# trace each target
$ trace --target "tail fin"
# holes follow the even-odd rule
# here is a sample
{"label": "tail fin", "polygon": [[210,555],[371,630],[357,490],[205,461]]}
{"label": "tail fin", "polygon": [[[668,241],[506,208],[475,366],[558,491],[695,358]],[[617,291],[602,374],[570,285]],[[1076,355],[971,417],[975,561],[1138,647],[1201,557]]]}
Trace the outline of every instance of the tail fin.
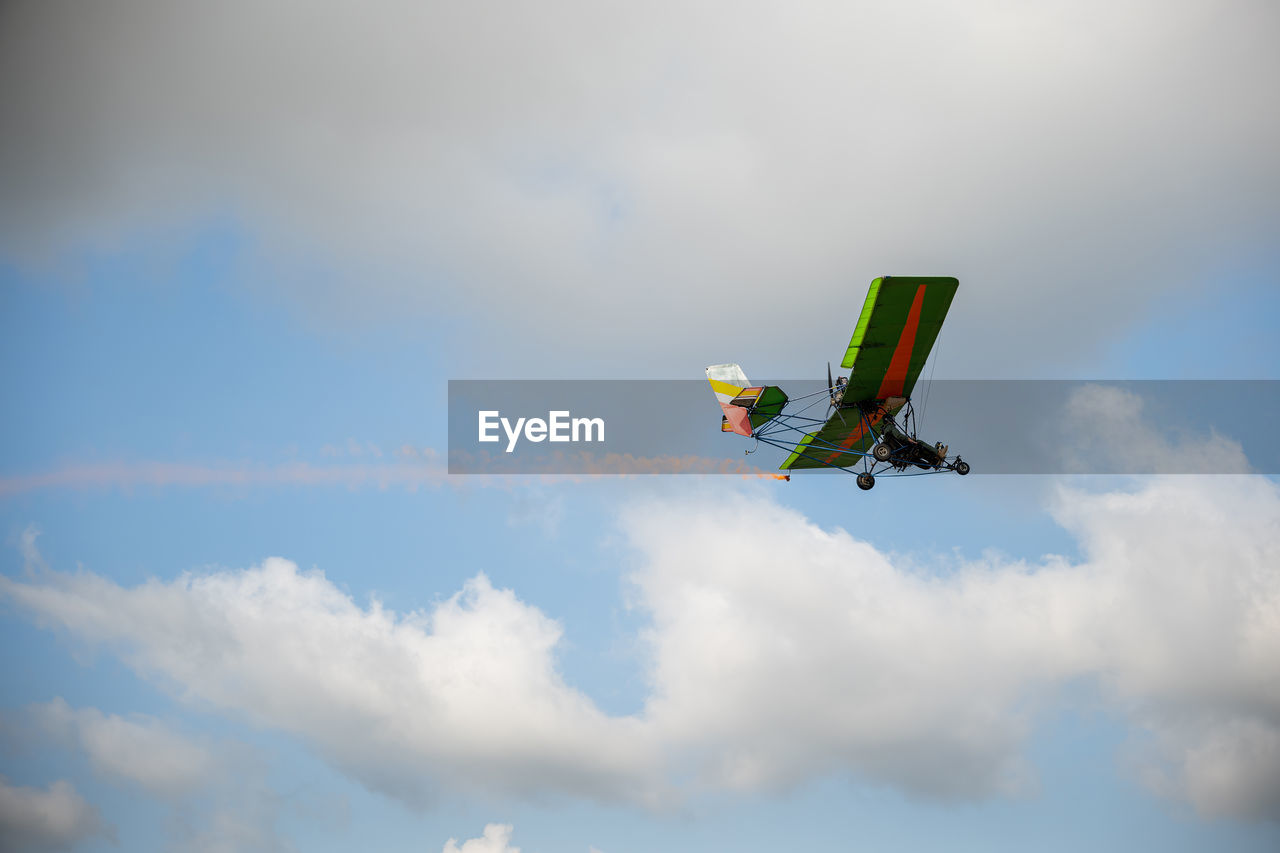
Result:
{"label": "tail fin", "polygon": [[721,426],[722,431],[731,431],[749,437],[752,433],[748,409],[733,404],[733,401],[745,392],[750,384],[742,368],[735,363],[711,365],[706,368],[706,374],[712,389],[724,413]]}
{"label": "tail fin", "polygon": [[715,395],[724,413],[721,426],[722,431],[751,436],[754,430],[778,414],[787,400],[786,396],[777,386],[764,386],[752,387],[741,367],[736,364],[720,364],[707,367],[706,374]]}

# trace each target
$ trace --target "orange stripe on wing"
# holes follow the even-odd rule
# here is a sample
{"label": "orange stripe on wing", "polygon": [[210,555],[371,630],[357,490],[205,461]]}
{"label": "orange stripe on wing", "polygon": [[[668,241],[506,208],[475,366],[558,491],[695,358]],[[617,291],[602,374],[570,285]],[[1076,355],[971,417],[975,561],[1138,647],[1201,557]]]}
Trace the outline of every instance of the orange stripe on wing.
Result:
{"label": "orange stripe on wing", "polygon": [[918,328],[926,284],[917,287],[907,320],[875,399],[885,399],[892,396],[900,396],[902,393]]}
{"label": "orange stripe on wing", "polygon": [[[860,419],[856,429],[852,432],[843,440],[837,445],[842,449],[834,451],[825,458],[824,463],[831,464],[834,459],[842,455],[856,443],[862,439],[866,433],[867,421]],[[883,416],[878,412],[870,417],[870,424],[874,425],[878,423]]]}

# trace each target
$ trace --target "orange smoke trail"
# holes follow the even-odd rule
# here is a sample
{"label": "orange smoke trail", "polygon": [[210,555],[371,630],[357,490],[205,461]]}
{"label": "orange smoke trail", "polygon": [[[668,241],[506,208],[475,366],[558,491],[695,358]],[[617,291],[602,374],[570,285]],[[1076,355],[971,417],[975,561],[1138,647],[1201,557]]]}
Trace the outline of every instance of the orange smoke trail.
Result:
{"label": "orange smoke trail", "polygon": [[[549,468],[564,464],[568,473],[541,472],[503,473],[474,477],[451,475],[435,451],[427,450],[409,461],[404,453],[397,462],[315,465],[303,461],[271,466],[160,462],[111,462],[69,466],[35,474],[0,476],[0,498],[49,489],[120,489],[127,492],[137,488],[204,487],[240,489],[299,486],[362,488],[369,486],[384,489],[399,485],[410,491],[447,485],[510,486],[523,481],[531,475],[548,482],[583,481],[598,476],[622,476],[674,474],[725,475],[751,479],[790,480],[790,475],[764,471],[742,461],[686,456],[642,457],[612,454],[597,458],[587,454],[547,461]],[[483,472],[487,457],[466,460]]]}

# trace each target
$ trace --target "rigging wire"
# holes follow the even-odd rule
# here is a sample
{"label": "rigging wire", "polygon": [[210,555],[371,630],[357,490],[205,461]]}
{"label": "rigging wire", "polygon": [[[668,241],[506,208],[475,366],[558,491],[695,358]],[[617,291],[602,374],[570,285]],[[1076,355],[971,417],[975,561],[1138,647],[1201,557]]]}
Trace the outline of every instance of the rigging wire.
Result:
{"label": "rigging wire", "polygon": [[934,346],[930,358],[930,371],[920,415],[916,419],[918,429],[918,421],[926,416],[928,403],[932,388],[933,376],[939,357],[942,335],[941,329],[938,335],[935,339]]}

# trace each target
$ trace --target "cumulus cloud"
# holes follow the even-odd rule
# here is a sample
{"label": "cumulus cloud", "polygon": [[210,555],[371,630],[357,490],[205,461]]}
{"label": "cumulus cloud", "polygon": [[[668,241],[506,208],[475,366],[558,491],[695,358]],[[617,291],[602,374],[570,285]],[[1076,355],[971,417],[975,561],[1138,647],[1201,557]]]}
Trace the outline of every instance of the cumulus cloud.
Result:
{"label": "cumulus cloud", "polygon": [[562,633],[559,625],[506,590],[495,589],[483,575],[470,580],[463,591],[426,612],[396,615],[375,602],[363,609],[318,572],[305,573],[286,560],[271,558],[253,570],[184,576],[127,590],[96,574],[48,575],[37,584],[0,581],[6,594],[52,623],[87,639],[114,645],[140,670],[171,684],[180,693],[244,715],[258,723],[297,733],[312,742],[328,760],[370,786],[414,802],[430,795],[430,782],[447,779],[451,791],[482,786],[529,794],[547,787],[587,796],[649,797],[654,759],[638,720],[608,718],[584,695],[566,685],[555,668],[554,649]]}
{"label": "cumulus cloud", "polygon": [[943,796],[968,796],[1020,789],[1024,774],[1017,751],[1029,721],[1017,708],[1045,682],[1046,650],[1014,641],[1021,620],[1029,618],[990,573],[974,576],[974,587],[911,574],[865,542],[809,524],[801,515],[765,501],[731,498],[716,504],[652,505],[633,511],[624,525],[645,554],[646,567],[635,576],[644,603],[653,613],[654,692],[646,712],[679,746],[678,752],[695,760],[706,784],[744,789],[779,786],[849,767],[908,789]]}
{"label": "cumulus cloud", "polygon": [[456,840],[452,838],[448,840],[443,849],[443,853],[519,853],[520,848],[509,845],[514,826],[508,824],[486,824],[481,837],[467,840],[459,846]]}
{"label": "cumulus cloud", "polygon": [[102,821],[97,810],[85,801],[69,782],[59,780],[44,789],[11,785],[0,776],[0,851],[48,851],[68,849],[80,841],[97,836],[111,837],[111,831]]}
{"label": "cumulus cloud", "polygon": [[1077,537],[1085,556],[1079,563],[1048,557],[1036,565],[997,561],[959,562],[930,571],[880,552],[840,530],[824,530],[771,501],[738,497],[676,505],[656,503],[634,509],[625,524],[646,563],[634,578],[653,617],[654,691],[645,714],[711,784],[745,788],[779,785],[842,768],[913,791],[945,796],[1021,790],[1030,777],[1019,748],[1038,711],[1062,701],[1061,687],[1087,678],[1135,729],[1156,735],[1157,749],[1142,759],[1143,776],[1158,790],[1184,797],[1207,815],[1270,817],[1280,814],[1280,790],[1272,761],[1280,716],[1280,493],[1268,479],[1234,478],[1157,478],[1135,490],[1095,494],[1062,488],[1054,514]]}
{"label": "cumulus cloud", "polygon": [[1041,712],[1058,709],[1084,683],[1139,736],[1130,757],[1137,776],[1155,792],[1188,801],[1204,815],[1271,819],[1280,813],[1280,779],[1275,770],[1280,727],[1280,488],[1261,477],[1163,477],[1107,492],[1060,488],[1052,512],[1079,542],[1080,559],[1048,557],[1034,563],[950,558],[926,566],[880,551],[840,529],[825,529],[758,493],[719,490],[714,497],[643,501],[624,511],[619,523],[638,559],[633,598],[651,619],[643,634],[652,688],[639,715],[611,717],[563,680],[555,664],[560,625],[481,576],[429,611],[396,616],[374,602],[361,608],[324,577],[277,558],[247,571],[221,571],[127,588],[90,573],[43,572],[27,580],[0,579],[0,592],[37,617],[85,639],[112,645],[136,667],[182,694],[305,738],[330,762],[371,786],[415,802],[435,785],[530,795],[546,791],[660,804],[677,791],[777,789],[835,773],[930,797],[965,798],[1024,793],[1035,781],[1022,749]]}
{"label": "cumulus cloud", "polygon": [[[459,845],[456,839],[450,838],[444,846],[442,853],[520,853],[521,848],[510,845],[510,841],[513,831],[513,825],[492,823],[486,825],[481,837],[468,840]],[[589,853],[601,853],[594,847],[589,847]]]}
{"label": "cumulus cloud", "polygon": [[[0,29],[0,187],[0,250],[11,258],[48,257],[174,231],[211,216],[238,220],[295,303],[330,324],[451,312],[485,318],[465,338],[471,357],[504,366],[532,340],[599,346],[603,359],[645,356],[654,371],[717,357],[743,326],[820,323],[838,341],[852,316],[814,316],[813,305],[855,307],[867,279],[879,273],[955,273],[973,288],[957,309],[972,328],[994,329],[949,350],[953,365],[992,372],[1005,366],[1008,351],[1078,353],[1160,296],[1184,292],[1269,235],[1276,213],[1280,121],[1269,105],[1280,62],[1267,35],[1276,30],[1275,4],[1255,2],[1038,3],[792,3],[782,7],[714,1],[605,6],[578,0],[532,5],[384,3],[121,3],[9,2]],[[770,362],[794,371],[782,344],[765,337],[753,342]],[[650,336],[619,336],[618,327],[665,330],[660,352]],[[806,300],[771,298],[803,281]],[[733,305],[734,328],[706,323]]]}

